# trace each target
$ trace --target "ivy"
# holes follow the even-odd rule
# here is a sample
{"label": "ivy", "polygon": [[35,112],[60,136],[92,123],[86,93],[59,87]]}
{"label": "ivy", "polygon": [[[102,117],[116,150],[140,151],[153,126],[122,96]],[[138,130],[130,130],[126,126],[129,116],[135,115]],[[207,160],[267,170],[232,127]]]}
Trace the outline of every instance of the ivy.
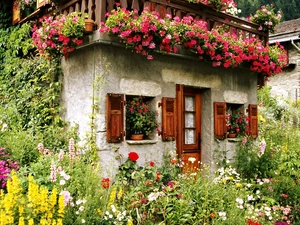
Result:
{"label": "ivy", "polygon": [[[7,128],[5,132],[0,133],[0,146],[5,147],[10,146],[11,151],[23,152],[22,154],[16,154],[23,164],[28,164],[33,161],[38,156],[36,146],[40,142],[53,150],[59,149],[66,145],[69,136],[66,132],[66,124],[60,116],[60,97],[61,83],[59,79],[62,73],[59,59],[55,59],[48,61],[36,54],[35,49],[32,43],[30,23],[26,23],[21,26],[12,27],[8,29],[0,29],[0,121],[7,124]],[[28,157],[22,157],[25,149]],[[19,139],[15,139],[11,136],[20,137]],[[20,139],[25,137],[25,141]],[[76,138],[76,136],[71,137]]]}

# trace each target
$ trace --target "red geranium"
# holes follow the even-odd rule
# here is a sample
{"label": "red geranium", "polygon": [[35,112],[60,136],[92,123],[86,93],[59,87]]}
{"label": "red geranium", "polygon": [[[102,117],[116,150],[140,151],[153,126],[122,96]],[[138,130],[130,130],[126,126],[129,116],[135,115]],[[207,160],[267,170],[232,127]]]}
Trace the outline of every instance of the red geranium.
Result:
{"label": "red geranium", "polygon": [[153,161],[150,161],[149,164],[152,168],[155,164]]}
{"label": "red geranium", "polygon": [[103,178],[101,182],[102,187],[106,189],[107,188],[109,188],[110,184],[110,179],[108,178]]}
{"label": "red geranium", "polygon": [[248,218],[248,225],[263,225],[259,223],[260,222],[252,221],[252,220]]}
{"label": "red geranium", "polygon": [[133,161],[133,162],[138,160],[139,156],[136,152],[129,152],[128,156],[131,161]]}

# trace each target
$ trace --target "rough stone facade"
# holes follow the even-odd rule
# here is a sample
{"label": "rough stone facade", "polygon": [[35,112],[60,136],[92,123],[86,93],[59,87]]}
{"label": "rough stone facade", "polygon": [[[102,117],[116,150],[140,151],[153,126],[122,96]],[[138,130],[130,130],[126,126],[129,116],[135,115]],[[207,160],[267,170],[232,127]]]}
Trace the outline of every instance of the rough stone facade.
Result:
{"label": "rough stone facade", "polygon": [[[267,83],[268,86],[271,86],[271,94],[284,97],[289,99],[294,102],[295,102],[299,101],[300,97],[300,53],[294,46],[289,43],[288,48],[289,63],[290,63],[288,67],[283,70],[283,72],[275,76],[271,77]],[[300,47],[300,41],[297,45]]]}
{"label": "rough stone facade", "polygon": [[287,51],[288,55],[289,63],[288,67],[283,70],[283,72],[273,77],[271,77],[267,83],[268,86],[271,86],[271,94],[278,96],[281,96],[295,102],[299,102],[300,96],[300,23],[300,19],[293,20],[287,21],[281,23],[275,27],[275,34],[270,35],[270,43],[280,42],[284,46]]}
{"label": "rough stone facade", "polygon": [[[214,136],[213,102],[223,102],[239,104],[247,108],[248,104],[257,104],[257,75],[242,67],[231,69],[218,68],[212,67],[211,63],[203,62],[194,57],[183,54],[163,55],[156,54],[153,60],[149,61],[144,57],[122,47],[115,46],[114,42],[103,41],[88,45],[73,52],[69,58],[63,60],[63,86],[62,103],[65,109],[63,117],[72,124],[78,124],[81,137],[90,130],[89,125],[90,121],[89,117],[92,113],[92,96],[96,94],[99,99],[96,124],[97,130],[97,141],[101,163],[105,168],[109,168],[108,173],[114,173],[120,161],[115,159],[115,149],[118,148],[120,153],[126,158],[129,151],[136,151],[142,159],[140,163],[153,160],[159,163],[162,159],[163,151],[174,150],[176,146],[175,141],[163,142],[157,132],[153,132],[151,140],[138,143],[127,140],[120,143],[111,144],[106,142],[106,93],[113,93],[132,95],[141,95],[153,97],[153,103],[158,113],[158,121],[161,122],[161,108],[157,106],[163,97],[170,97],[175,98],[177,83],[202,89],[201,157],[203,163],[209,163],[213,161],[215,149],[232,150],[236,140],[226,140],[217,141]],[[93,84],[98,76],[102,76],[100,92],[93,92]],[[233,152],[229,151],[227,156],[232,158]],[[108,70],[105,68],[110,65]]]}

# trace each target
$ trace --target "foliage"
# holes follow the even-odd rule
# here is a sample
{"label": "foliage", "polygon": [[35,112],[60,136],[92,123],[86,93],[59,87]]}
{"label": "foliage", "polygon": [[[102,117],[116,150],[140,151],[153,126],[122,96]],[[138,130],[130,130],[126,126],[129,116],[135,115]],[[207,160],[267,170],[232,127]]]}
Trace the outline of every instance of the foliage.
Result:
{"label": "foliage", "polygon": [[14,6],[19,5],[21,10],[25,10],[27,8],[36,8],[36,0],[17,0],[14,2]]}
{"label": "foliage", "polygon": [[151,107],[150,102],[145,102],[145,97],[141,96],[137,97],[135,97],[131,100],[128,101],[126,105],[126,125],[129,129],[131,134],[143,134],[147,136],[151,133],[153,129],[158,127],[158,125],[156,119],[156,112],[152,110],[151,111]]}
{"label": "foliage", "polygon": [[277,14],[274,11],[274,5],[272,4],[270,5],[262,6],[261,8],[256,11],[255,15],[250,17],[250,21],[256,23],[260,25],[259,30],[263,30],[262,31],[274,33],[274,29],[276,25],[280,23],[281,16],[281,12],[279,10]]}
{"label": "foliage", "polygon": [[0,29],[6,29],[10,27],[12,22],[12,12],[11,7],[12,9],[12,3],[11,5],[10,1],[6,0],[7,1],[1,1],[0,6]]}
{"label": "foliage", "polygon": [[299,122],[299,107],[282,98],[270,96],[270,87],[266,87],[259,91],[259,135],[258,139],[254,141],[249,137],[244,138],[240,147],[237,152],[236,159],[236,165],[239,173],[248,180],[255,180],[257,184],[256,188],[260,190],[261,196],[265,196],[265,199],[269,198],[280,205],[278,209],[282,211],[284,215],[280,221],[282,222],[295,221],[299,221],[299,207],[300,203],[295,194],[299,194],[300,188],[298,181],[300,177],[299,169],[300,165],[298,157],[299,153],[299,144],[298,142],[300,134],[298,126]]}
{"label": "foliage", "polygon": [[[1,62],[0,67],[0,120],[8,126],[4,131],[0,132],[0,146],[5,147],[11,154],[12,159],[19,162],[20,166],[27,165],[36,160],[38,156],[36,150],[37,144],[41,141],[45,143],[51,150],[56,150],[65,145],[69,137],[66,137],[66,123],[62,121],[59,112],[61,109],[59,105],[59,99],[61,84],[58,78],[61,73],[61,69],[57,60],[48,61],[40,57],[34,55],[34,48],[30,34],[31,28],[30,23],[26,23],[20,26],[7,30],[0,30],[0,58]],[[76,130],[70,130],[70,133],[75,134]]]}
{"label": "foliage", "polygon": [[269,76],[281,72],[282,68],[287,65],[287,55],[283,47],[278,44],[271,47],[269,45],[264,46],[261,41],[255,38],[241,38],[235,34],[221,27],[208,31],[206,22],[199,20],[194,20],[191,16],[181,18],[181,20],[177,17],[171,19],[167,16],[163,19],[158,16],[156,12],[143,11],[142,15],[137,16],[135,12],[131,12],[125,9],[118,8],[109,15],[105,24],[101,24],[100,32],[119,36],[122,43],[125,43],[127,48],[133,49],[138,53],[147,56],[148,59],[153,59],[153,51],[168,53],[177,51],[176,45],[180,44],[194,53],[200,58],[212,62],[213,66],[217,67],[222,65],[225,68],[233,68],[238,66],[244,62],[250,65],[250,70]]}
{"label": "foliage", "polygon": [[82,44],[82,39],[83,33],[85,26],[84,21],[84,17],[80,13],[74,12],[67,15],[61,14],[55,17],[52,16],[48,17],[43,17],[40,21],[42,25],[38,28],[37,25],[34,25],[32,37],[34,46],[36,47],[41,55],[50,60],[54,57],[58,57],[63,56],[67,57],[70,52],[74,51],[76,47]]}
{"label": "foliage", "polygon": [[300,6],[300,2],[296,0],[290,0],[288,3],[290,4],[285,4],[288,2],[285,0],[271,0],[273,1],[267,0],[257,0],[253,1],[245,0],[236,0],[238,7],[242,9],[241,16],[245,18],[246,18],[250,15],[254,15],[258,8],[259,8],[263,5],[269,4],[273,3],[276,9],[276,10],[280,10],[282,13],[282,21],[286,21],[299,18],[300,16],[299,8]]}

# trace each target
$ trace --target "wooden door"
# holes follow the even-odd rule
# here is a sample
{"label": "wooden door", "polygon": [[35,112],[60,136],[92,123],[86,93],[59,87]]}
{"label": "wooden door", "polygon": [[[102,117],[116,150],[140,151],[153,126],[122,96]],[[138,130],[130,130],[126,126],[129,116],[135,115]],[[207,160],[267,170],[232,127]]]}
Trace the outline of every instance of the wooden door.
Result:
{"label": "wooden door", "polygon": [[176,90],[177,119],[178,128],[177,135],[177,153],[180,158],[184,164],[183,171],[188,173],[195,172],[200,168],[201,156],[201,94],[200,89],[185,87],[182,85],[177,85]]}

